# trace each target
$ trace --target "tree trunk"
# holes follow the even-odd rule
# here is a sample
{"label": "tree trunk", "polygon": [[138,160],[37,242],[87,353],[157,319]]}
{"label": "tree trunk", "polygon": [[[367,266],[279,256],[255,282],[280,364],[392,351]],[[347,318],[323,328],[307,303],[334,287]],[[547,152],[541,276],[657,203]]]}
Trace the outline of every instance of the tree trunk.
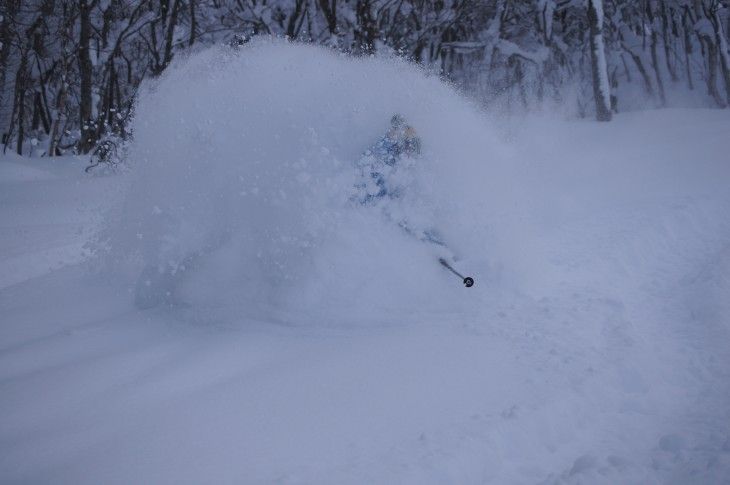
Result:
{"label": "tree trunk", "polygon": [[652,28],[650,49],[651,55],[652,66],[654,70],[659,97],[660,103],[663,107],[666,103],[666,99],[662,77],[660,72],[657,51],[657,43],[658,37],[656,31]]}
{"label": "tree trunk", "polygon": [[649,20],[650,30],[650,48],[651,62],[655,75],[656,83],[659,96],[660,105],[663,106],[666,104],[666,100],[663,82],[659,66],[657,50],[658,39],[657,28],[658,22],[655,21],[655,17],[650,2],[647,2],[646,12]]}
{"label": "tree trunk", "polygon": [[721,107],[726,107],[725,103],[718,91],[716,83],[718,60],[718,54],[716,45],[705,37],[705,44],[707,51],[707,61],[709,70],[706,83],[708,89],[708,93],[717,103]]}
{"label": "tree trunk", "polygon": [[727,42],[718,10],[715,10],[712,23],[714,28],[717,43],[719,51],[721,75],[724,81],[727,105],[730,106],[730,52],[728,52],[728,44]]}
{"label": "tree trunk", "polygon": [[610,90],[604,49],[603,36],[603,11],[602,0],[588,0],[588,19],[590,30],[590,42],[593,91],[596,109],[596,116],[598,121],[610,121],[612,117],[610,106]]}
{"label": "tree trunk", "polygon": [[180,0],[174,0],[169,25],[166,32],[163,68],[164,70],[169,65],[172,60],[173,54],[173,37],[175,28],[177,24],[177,20],[180,6]]}
{"label": "tree trunk", "polygon": [[629,85],[632,81],[632,78],[627,64],[625,58],[623,54],[620,55],[620,56],[626,77],[627,82]]}
{"label": "tree trunk", "polygon": [[697,35],[701,44],[705,48],[708,71],[706,78],[706,84],[709,96],[713,98],[718,105],[723,108],[727,106],[718,91],[716,83],[718,62],[718,49],[714,39],[710,34],[705,27],[708,22],[711,24],[710,20],[706,17],[701,0],[695,0],[694,5],[695,13],[697,17]]}
{"label": "tree trunk", "polygon": [[17,112],[17,119],[18,133],[16,145],[16,151],[18,155],[22,155],[23,146],[25,134],[25,97],[27,86],[27,52],[22,53],[22,54],[20,67],[17,74],[16,83],[16,98],[17,107],[15,111]]}
{"label": "tree trunk", "polygon": [[92,125],[92,65],[89,50],[89,46],[91,35],[90,7],[87,0],[79,0],[80,26],[80,31],[78,57],[80,84],[80,92],[79,117],[81,137],[78,144],[78,148],[81,153],[88,153],[95,144],[95,131]]}
{"label": "tree trunk", "polygon": [[337,31],[337,15],[336,10],[337,4],[337,0],[331,0],[331,6],[328,0],[319,0],[319,4],[325,17],[327,23],[328,29],[331,35],[336,35]]}
{"label": "tree trunk", "polygon": [[685,12],[682,19],[682,26],[684,34],[684,45],[685,57],[686,73],[690,91],[694,89],[691,71],[692,45],[691,36],[690,34],[692,21],[689,9],[685,6]]}
{"label": "tree trunk", "polygon": [[[19,0],[4,0],[4,7],[0,9],[0,13],[2,16],[0,39],[2,46],[0,49],[0,141],[4,144],[11,130],[10,125],[11,120],[8,112],[12,110],[12,105],[14,102],[14,86],[12,83],[12,75],[7,77],[7,73],[13,68],[9,64],[15,25],[15,18],[20,5]],[[10,83],[9,87],[6,82]]]}
{"label": "tree trunk", "polygon": [[61,121],[64,115],[65,111],[66,100],[68,87],[66,79],[66,68],[65,63],[63,67],[64,71],[62,75],[60,92],[59,92],[56,104],[56,118],[54,119],[51,131],[48,154],[51,157],[55,156],[59,154],[58,147],[58,143],[60,139]]}
{"label": "tree trunk", "polygon": [[374,52],[375,48],[375,42],[378,33],[377,28],[376,21],[373,17],[371,4],[370,0],[358,0],[356,6],[357,25],[354,34],[354,42],[353,51],[365,54],[370,54]]}
{"label": "tree trunk", "polygon": [[287,24],[286,33],[287,37],[293,40],[297,38],[302,22],[306,7],[306,0],[296,0],[294,9],[293,13],[289,16]]}
{"label": "tree trunk", "polygon": [[662,23],[662,37],[664,49],[666,66],[672,82],[678,82],[678,77],[675,69],[670,61],[671,53],[669,43],[670,34],[669,33],[669,22],[667,14],[666,1],[662,0],[660,2],[660,12]]}
{"label": "tree trunk", "polygon": [[196,14],[195,10],[196,0],[189,0],[190,30],[190,35],[188,43],[189,47],[193,46],[196,38],[197,23]]}
{"label": "tree trunk", "polygon": [[644,86],[648,95],[653,97],[654,95],[653,84],[652,86],[651,80],[642,61],[640,56],[624,45],[622,45],[625,51],[630,55],[636,66],[641,76],[644,83]]}

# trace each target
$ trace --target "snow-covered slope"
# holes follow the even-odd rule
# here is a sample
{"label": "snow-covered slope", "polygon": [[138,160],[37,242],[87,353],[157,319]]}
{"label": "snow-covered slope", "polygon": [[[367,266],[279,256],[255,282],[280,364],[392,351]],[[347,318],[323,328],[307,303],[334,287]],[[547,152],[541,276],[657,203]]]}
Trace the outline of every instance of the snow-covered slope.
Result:
{"label": "snow-covered slope", "polygon": [[[727,483],[730,479],[730,211],[728,140],[730,117],[726,111],[684,110],[621,114],[610,125],[549,119],[487,120],[444,86],[409,67],[384,60],[353,61],[309,48],[266,44],[246,50],[240,58],[213,52],[181,65],[141,100],[131,174],[90,177],[72,159],[53,162],[3,157],[0,166],[0,483]],[[458,264],[477,275],[477,285],[468,290],[436,263],[434,249],[410,238],[380,215],[347,204],[351,159],[381,134],[392,111],[403,112],[424,136],[424,157],[413,178],[415,197],[402,209],[434,220],[463,258]],[[134,279],[145,259],[202,248],[206,255],[186,276],[177,306],[140,311],[133,306]],[[176,223],[155,234],[166,213]]]}

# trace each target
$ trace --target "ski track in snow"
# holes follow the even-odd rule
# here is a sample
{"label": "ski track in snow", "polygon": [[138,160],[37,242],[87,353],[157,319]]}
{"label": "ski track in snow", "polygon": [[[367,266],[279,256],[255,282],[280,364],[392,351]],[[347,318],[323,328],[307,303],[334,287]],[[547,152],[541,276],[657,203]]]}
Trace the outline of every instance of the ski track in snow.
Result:
{"label": "ski track in snow", "polygon": [[[128,283],[78,264],[89,256],[85,248],[116,178],[83,176],[77,163],[67,167],[9,157],[0,160],[0,271],[0,483],[625,483],[730,484],[730,196],[725,189],[730,172],[725,139],[730,127],[728,113],[717,111],[660,111],[619,115],[613,124],[552,122],[551,138],[513,144],[514,159],[549,158],[558,170],[547,175],[525,171],[525,192],[541,184],[540,198],[503,215],[532,229],[534,237],[512,242],[516,251],[473,288],[483,296],[479,307],[435,314],[410,308],[405,319],[363,315],[359,325],[300,324],[294,315],[238,319],[220,318],[183,308],[135,311]],[[614,159],[627,153],[665,145],[673,148],[660,150],[661,161],[638,153],[636,162],[655,167],[657,176],[645,193],[634,184],[631,161]],[[613,159],[615,174],[592,176],[584,164],[593,153],[597,164]],[[699,150],[687,159],[672,128],[678,125]],[[517,141],[540,131],[540,120],[511,134]],[[565,210],[549,214],[541,206],[552,202]],[[570,146],[577,133],[587,141]]]}

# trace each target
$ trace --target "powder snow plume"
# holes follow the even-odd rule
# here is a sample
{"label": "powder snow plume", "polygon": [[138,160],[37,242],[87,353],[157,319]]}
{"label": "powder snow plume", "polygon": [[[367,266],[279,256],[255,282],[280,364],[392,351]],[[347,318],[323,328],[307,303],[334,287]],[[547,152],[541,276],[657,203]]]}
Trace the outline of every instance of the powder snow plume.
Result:
{"label": "powder snow plume", "polygon": [[423,153],[411,170],[406,194],[391,211],[438,230],[456,253],[469,258],[473,269],[488,265],[484,244],[488,237],[486,220],[475,218],[488,213],[489,194],[500,194],[500,181],[489,168],[501,148],[488,121],[450,87],[416,67],[398,59],[352,58],[321,48],[260,39],[240,49],[214,48],[177,63],[140,95],[134,122],[135,139],[129,155],[132,168],[131,183],[124,207],[112,228],[112,258],[127,263],[133,259],[148,264],[180,261],[188,254],[204,253],[179,288],[181,302],[200,308],[295,311],[320,317],[325,301],[329,313],[340,318],[354,308],[408,313],[417,308],[440,308],[458,303],[463,288],[437,264],[438,248],[410,237],[377,209],[360,207],[350,201],[355,179],[354,161],[386,131],[393,113],[402,113],[423,139]]}

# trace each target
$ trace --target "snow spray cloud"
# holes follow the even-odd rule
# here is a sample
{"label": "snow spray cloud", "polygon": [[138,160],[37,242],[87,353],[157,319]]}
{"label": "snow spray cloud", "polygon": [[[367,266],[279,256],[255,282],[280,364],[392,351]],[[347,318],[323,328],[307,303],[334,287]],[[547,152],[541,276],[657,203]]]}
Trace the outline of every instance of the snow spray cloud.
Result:
{"label": "snow spray cloud", "polygon": [[115,259],[132,257],[147,264],[181,264],[189,254],[203,255],[188,269],[178,296],[190,307],[273,309],[322,320],[323,312],[340,317],[358,310],[411,312],[413,308],[454,303],[450,296],[465,292],[437,263],[432,246],[415,240],[376,210],[359,207],[349,201],[355,176],[354,161],[387,130],[392,114],[402,113],[423,139],[423,154],[413,168],[413,178],[399,210],[438,228],[456,251],[475,260],[484,257],[486,194],[500,186],[488,169],[499,145],[484,117],[442,81],[399,59],[351,58],[323,48],[259,39],[240,49],[214,48],[178,62],[140,94],[134,124],[135,139],[129,153],[133,179],[118,224],[112,231],[112,254]]}

